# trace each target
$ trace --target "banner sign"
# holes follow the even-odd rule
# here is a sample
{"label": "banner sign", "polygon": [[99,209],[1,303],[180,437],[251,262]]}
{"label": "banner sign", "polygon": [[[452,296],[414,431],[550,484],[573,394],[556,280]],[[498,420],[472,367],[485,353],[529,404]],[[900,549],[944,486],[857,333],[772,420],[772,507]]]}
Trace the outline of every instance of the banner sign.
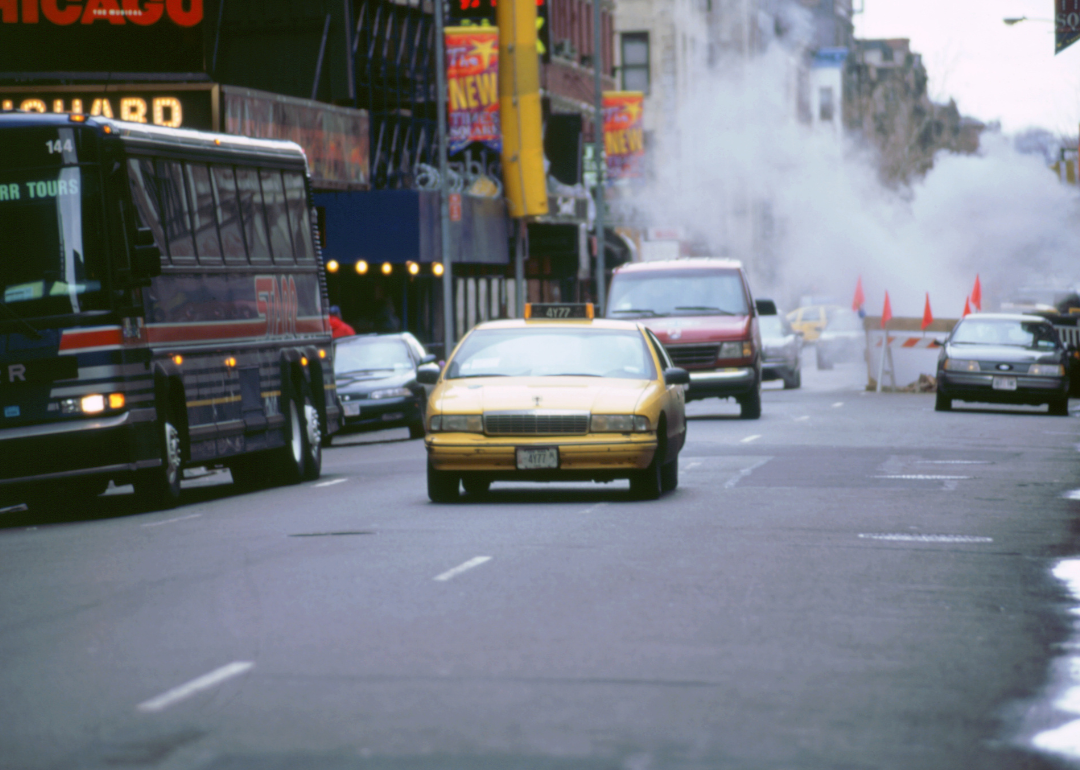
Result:
{"label": "banner sign", "polygon": [[644,153],[642,119],[644,93],[629,91],[603,93],[603,122],[607,180],[609,184],[618,180],[642,177],[644,172],[643,165]]}
{"label": "banner sign", "polygon": [[198,73],[204,71],[204,0],[20,0],[0,0],[0,73],[112,73],[116,75],[131,73]]}
{"label": "banner sign", "polygon": [[1080,38],[1080,0],[1055,0],[1055,54],[1059,53]]}
{"label": "banner sign", "polygon": [[215,131],[220,130],[218,119],[218,86],[214,84],[167,84],[90,85],[80,86],[0,87],[0,109],[19,109],[42,113],[77,113],[157,126]]}
{"label": "banner sign", "polygon": [[313,185],[316,189],[331,190],[363,189],[369,185],[369,117],[367,111],[330,105],[298,98],[231,86],[222,86],[224,132],[256,138],[292,140],[305,150]]}
{"label": "banner sign", "polygon": [[[497,22],[497,0],[450,0],[448,16],[452,25],[463,26],[495,26]],[[537,52],[545,63],[549,62],[551,49],[548,0],[536,0]]]}
{"label": "banner sign", "polygon": [[481,142],[495,151],[501,151],[502,143],[498,92],[499,36],[495,27],[450,27],[445,30],[447,65],[449,128],[448,148],[450,153],[460,152],[473,142]]}

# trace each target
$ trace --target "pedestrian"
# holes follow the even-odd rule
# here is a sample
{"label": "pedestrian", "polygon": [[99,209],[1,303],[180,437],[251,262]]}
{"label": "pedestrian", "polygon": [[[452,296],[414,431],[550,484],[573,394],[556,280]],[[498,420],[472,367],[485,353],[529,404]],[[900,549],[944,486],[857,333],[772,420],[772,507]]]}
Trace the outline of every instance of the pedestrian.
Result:
{"label": "pedestrian", "polygon": [[332,333],[332,337],[336,338],[355,335],[355,331],[352,326],[342,320],[339,306],[334,305],[330,307],[329,317]]}

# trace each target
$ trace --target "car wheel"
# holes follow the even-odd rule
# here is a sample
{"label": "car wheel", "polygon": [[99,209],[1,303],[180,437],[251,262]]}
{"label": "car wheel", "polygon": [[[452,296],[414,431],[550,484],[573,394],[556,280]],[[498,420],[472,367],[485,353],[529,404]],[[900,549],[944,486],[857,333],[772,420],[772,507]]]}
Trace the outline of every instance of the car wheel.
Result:
{"label": "car wheel", "polygon": [[740,419],[759,419],[761,415],[761,390],[759,382],[753,391],[739,400],[740,408]]}
{"label": "car wheel", "polygon": [[448,503],[457,501],[459,497],[459,491],[460,477],[455,473],[436,470],[429,461],[427,468],[427,489],[429,498],[432,502],[441,503]]}
{"label": "car wheel", "polygon": [[487,494],[492,483],[490,479],[474,476],[464,476],[462,481],[466,494],[473,497],[480,497]]}
{"label": "car wheel", "polygon": [[663,490],[662,477],[662,466],[659,460],[661,453],[659,449],[647,468],[634,472],[630,479],[630,490],[632,498],[636,500],[654,500],[659,498]]}
{"label": "car wheel", "polygon": [[1069,416],[1068,398],[1064,397],[1049,402],[1049,414],[1056,416]]}
{"label": "car wheel", "polygon": [[425,429],[423,420],[408,425],[410,439],[421,439],[425,437]]}
{"label": "car wheel", "polygon": [[164,405],[160,408],[157,426],[162,464],[158,467],[138,471],[132,481],[136,494],[145,505],[157,510],[174,508],[179,502],[182,472],[181,439],[170,409]]}
{"label": "car wheel", "polygon": [[947,397],[944,393],[939,390],[936,394],[935,403],[935,411],[951,411],[953,399]]}
{"label": "car wheel", "polygon": [[675,490],[678,486],[679,477],[678,455],[671,461],[663,465],[661,469],[661,492],[669,492]]}
{"label": "car wheel", "polygon": [[801,369],[796,369],[791,371],[790,371],[783,377],[784,389],[797,389],[801,387]]}

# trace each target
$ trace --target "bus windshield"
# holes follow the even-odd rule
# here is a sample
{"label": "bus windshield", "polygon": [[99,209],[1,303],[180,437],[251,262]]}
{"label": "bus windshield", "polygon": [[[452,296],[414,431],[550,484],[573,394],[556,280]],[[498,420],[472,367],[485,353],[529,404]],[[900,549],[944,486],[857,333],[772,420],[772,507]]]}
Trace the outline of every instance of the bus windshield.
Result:
{"label": "bus windshield", "polygon": [[[19,168],[7,162],[0,166],[0,298],[9,311],[23,317],[61,315],[108,307],[105,291],[105,260],[101,241],[102,219],[97,167],[92,165],[78,165],[73,153],[57,152],[57,156],[67,155],[64,162],[55,156],[52,163]],[[56,138],[62,149],[65,137]],[[54,136],[66,132],[53,130]]]}

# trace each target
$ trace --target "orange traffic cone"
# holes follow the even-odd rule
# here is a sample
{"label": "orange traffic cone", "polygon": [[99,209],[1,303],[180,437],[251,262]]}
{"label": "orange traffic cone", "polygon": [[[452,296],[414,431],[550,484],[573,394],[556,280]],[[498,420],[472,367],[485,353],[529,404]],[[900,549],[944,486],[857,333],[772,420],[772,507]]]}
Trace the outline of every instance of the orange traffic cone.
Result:
{"label": "orange traffic cone", "polygon": [[890,299],[887,290],[885,293],[885,297],[881,320],[881,328],[885,328],[888,321],[892,319],[893,315],[892,313]]}
{"label": "orange traffic cone", "polygon": [[921,327],[924,332],[933,322],[933,317],[928,294],[927,292],[924,311]]}

